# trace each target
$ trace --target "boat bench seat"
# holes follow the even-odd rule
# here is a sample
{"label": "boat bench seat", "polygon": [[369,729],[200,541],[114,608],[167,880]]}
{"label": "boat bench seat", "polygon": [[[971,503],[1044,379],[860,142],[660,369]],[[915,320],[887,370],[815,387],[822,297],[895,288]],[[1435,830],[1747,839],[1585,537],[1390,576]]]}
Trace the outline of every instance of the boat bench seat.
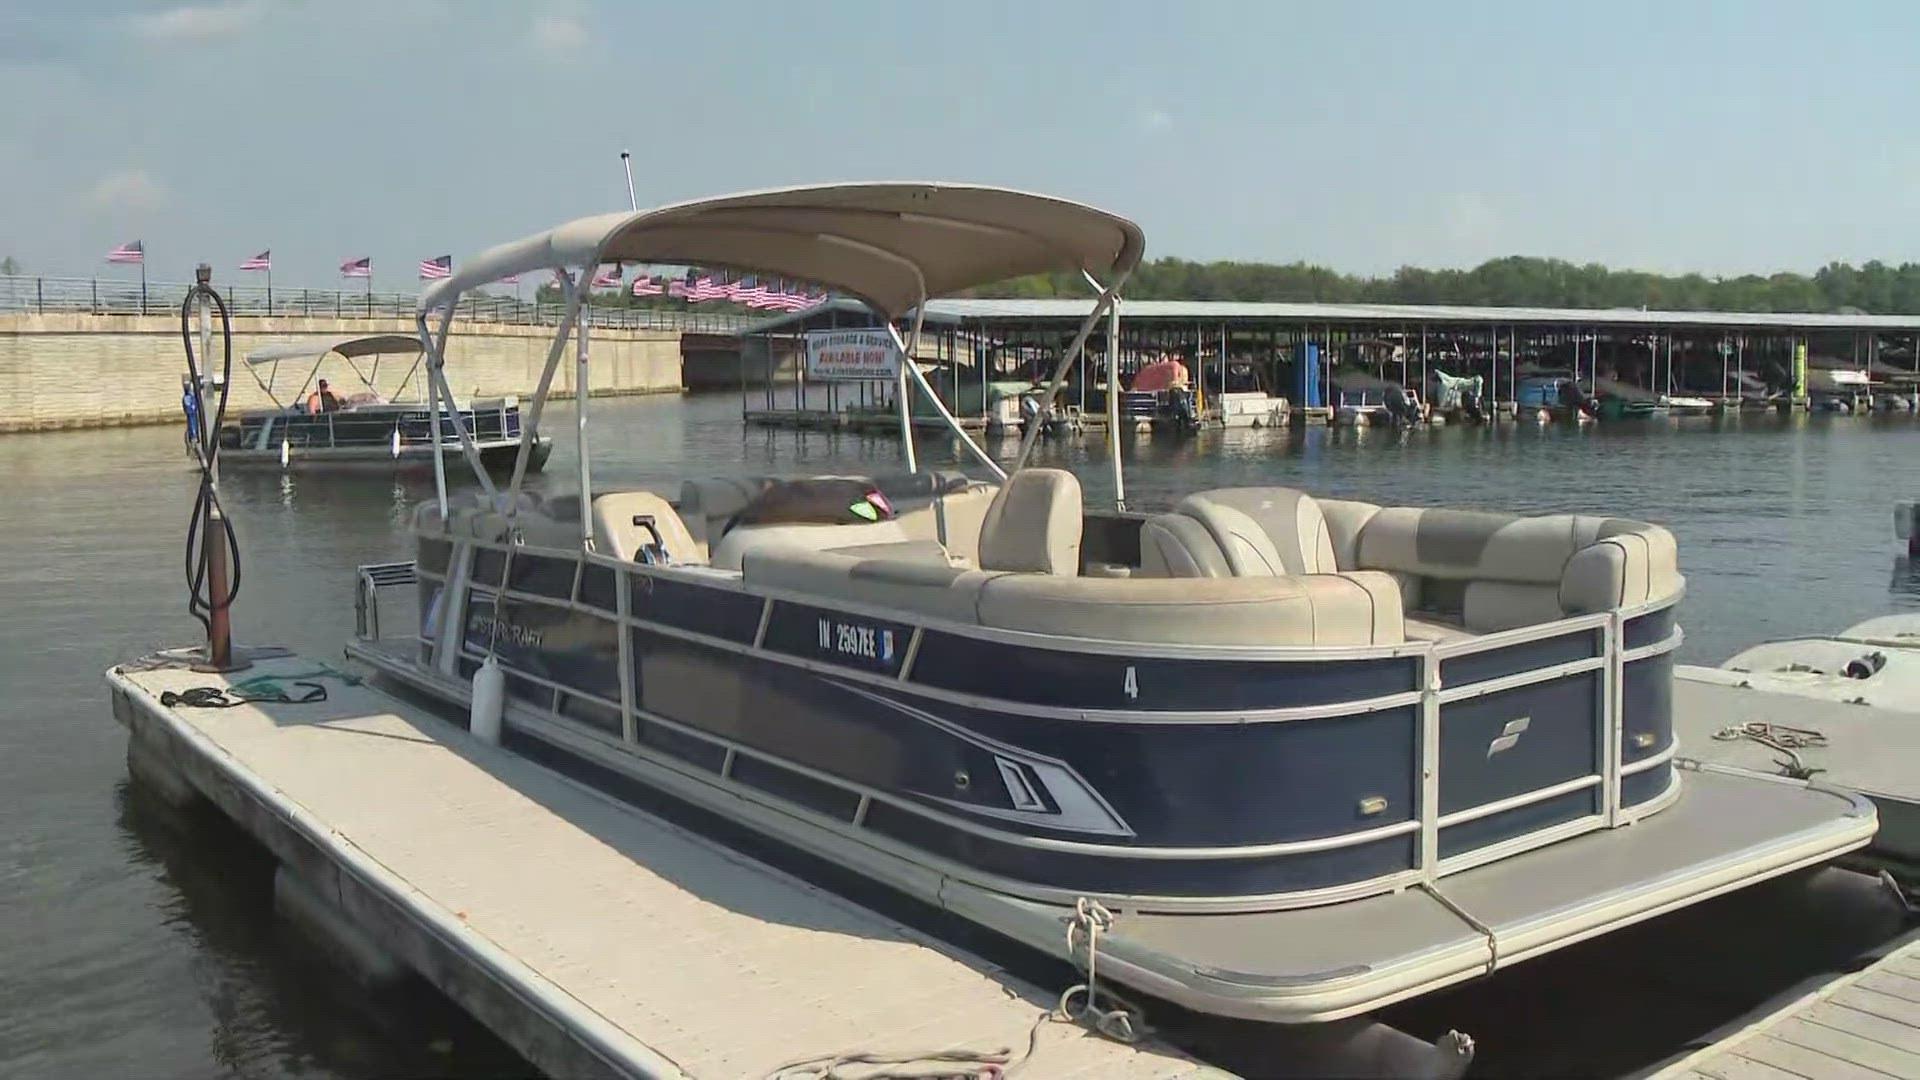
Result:
{"label": "boat bench seat", "polygon": [[1624,519],[1572,514],[1529,516],[1475,511],[1398,507],[1326,500],[1322,504],[1338,559],[1344,555],[1350,565],[1392,571],[1402,583],[1410,610],[1439,613],[1472,632],[1490,632],[1645,604],[1678,595],[1683,585],[1674,537],[1663,527]]}
{"label": "boat bench seat", "polygon": [[1224,488],[1188,496],[1171,513],[1153,516],[1142,527],[1142,574],[1180,578],[1378,572],[1391,576],[1405,611],[1425,616],[1408,622],[1406,635],[1417,640],[1441,640],[1553,621],[1569,616],[1634,606],[1677,594],[1682,584],[1673,535],[1659,526],[1614,518],[1566,514],[1536,516],[1378,505],[1344,500],[1316,499],[1292,488]]}
{"label": "boat bench seat", "polygon": [[855,605],[908,618],[919,616],[1014,631],[1123,642],[1234,645],[1392,645],[1403,640],[1399,609],[1385,575],[1332,574],[1246,579],[1109,578],[977,569],[935,563],[925,558],[870,557],[857,551],[768,546],[746,552],[742,573],[747,585],[795,592],[822,606]]}

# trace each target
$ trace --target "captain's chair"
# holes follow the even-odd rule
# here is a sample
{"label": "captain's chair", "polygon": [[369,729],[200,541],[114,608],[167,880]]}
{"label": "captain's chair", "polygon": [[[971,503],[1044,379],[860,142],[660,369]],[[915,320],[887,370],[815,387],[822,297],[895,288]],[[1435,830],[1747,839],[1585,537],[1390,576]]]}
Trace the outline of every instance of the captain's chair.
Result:
{"label": "captain's chair", "polygon": [[663,561],[680,564],[705,562],[705,554],[691,536],[677,511],[659,494],[643,491],[608,493],[595,498],[592,505],[596,540],[599,550],[620,559],[632,561]]}
{"label": "captain's chair", "polygon": [[1065,470],[1033,468],[1020,470],[1006,479],[986,512],[981,530],[978,561],[981,569],[1078,577],[1083,526],[1082,492],[1077,477]]}
{"label": "captain's chair", "polygon": [[1271,487],[1218,489],[1188,496],[1170,513],[1151,517],[1142,530],[1142,565],[1148,576],[1197,577],[1271,576],[1334,573],[1339,572],[1327,524],[1316,500],[1293,489]]}

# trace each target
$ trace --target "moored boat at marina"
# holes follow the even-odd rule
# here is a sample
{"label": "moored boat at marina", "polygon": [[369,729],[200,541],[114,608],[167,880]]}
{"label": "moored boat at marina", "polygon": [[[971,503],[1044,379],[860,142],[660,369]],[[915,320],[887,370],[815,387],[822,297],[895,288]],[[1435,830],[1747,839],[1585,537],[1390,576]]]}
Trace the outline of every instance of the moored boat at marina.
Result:
{"label": "moored boat at marina", "polygon": [[[287,469],[430,469],[435,458],[434,402],[384,400],[377,387],[382,356],[397,356],[410,363],[398,384],[403,391],[418,368],[423,349],[418,338],[399,334],[378,334],[313,341],[302,340],[267,346],[248,355],[244,363],[276,408],[247,410],[226,422],[219,433],[223,462],[234,467]],[[440,439],[459,442],[453,416],[457,414],[481,463],[488,468],[511,468],[521,447],[520,406],[515,396],[441,404]],[[324,379],[315,381],[329,360],[338,358],[353,374],[364,389],[344,396],[333,395]],[[274,391],[280,363],[308,364],[304,381],[285,403]],[[551,438],[543,436],[531,444],[527,469],[540,471],[551,449]]]}
{"label": "moored boat at marina", "polygon": [[[910,437],[905,475],[684,480],[668,491],[594,492],[583,445],[579,495],[536,497],[513,485],[439,497],[415,511],[413,563],[367,570],[363,583],[416,581],[421,621],[396,638],[367,633],[349,651],[382,673],[526,738],[543,759],[617,794],[638,786],[691,803],[1054,956],[1093,965],[1086,931],[1098,927],[1098,971],[1136,991],[1206,1013],[1302,1025],[1343,1020],[1857,848],[1873,833],[1872,806],[1851,794],[1686,763],[1673,737],[1672,661],[1683,580],[1672,535],[1658,526],[1605,515],[1522,515],[1317,498],[1284,486],[1195,490],[1162,513],[1088,509],[1074,473],[1026,466],[1043,424],[1031,424],[1010,470],[951,425],[989,479],[919,470]],[[447,330],[425,324],[465,290],[509,274],[554,270],[571,313],[601,263],[696,262],[825,283],[874,307],[906,356],[918,345],[892,324],[939,295],[1022,274],[1073,270],[1097,281],[1100,294],[1040,400],[1048,404],[1144,251],[1133,223],[1074,203],[997,189],[935,184],[856,184],[762,192],[584,219],[480,255],[420,298],[430,366],[441,363]],[[914,365],[901,365],[901,409],[913,384],[939,405]],[[574,320],[569,314],[548,357],[547,386]],[[537,396],[521,439],[539,438]]]}

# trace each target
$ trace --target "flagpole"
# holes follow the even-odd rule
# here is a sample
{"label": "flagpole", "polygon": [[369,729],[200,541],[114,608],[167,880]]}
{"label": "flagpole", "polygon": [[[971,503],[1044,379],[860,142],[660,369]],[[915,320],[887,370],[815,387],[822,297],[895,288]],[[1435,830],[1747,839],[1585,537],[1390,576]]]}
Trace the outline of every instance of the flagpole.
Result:
{"label": "flagpole", "polygon": [[631,209],[637,212],[637,201],[631,169],[630,152],[622,151],[620,155],[625,171],[626,181],[629,191]]}
{"label": "flagpole", "polygon": [[271,260],[269,255],[268,264],[266,268],[267,278],[267,313],[269,317],[273,314],[272,291],[272,279]]}
{"label": "flagpole", "polygon": [[[368,263],[368,273],[366,279],[366,311],[367,317],[371,318],[372,314],[372,299],[371,264],[369,258]],[[438,436],[438,431],[436,430],[436,439]]]}
{"label": "flagpole", "polygon": [[142,243],[140,267],[141,267],[141,281],[142,309],[141,313],[144,317],[147,312],[147,305],[148,297],[145,252],[144,243]]}

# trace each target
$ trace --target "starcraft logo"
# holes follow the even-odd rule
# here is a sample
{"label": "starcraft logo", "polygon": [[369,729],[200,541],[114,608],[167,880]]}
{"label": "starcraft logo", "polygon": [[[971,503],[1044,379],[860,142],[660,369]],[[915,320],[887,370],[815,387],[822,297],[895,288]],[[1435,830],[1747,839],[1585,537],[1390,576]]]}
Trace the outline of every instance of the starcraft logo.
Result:
{"label": "starcraft logo", "polygon": [[1530,717],[1522,717],[1508,722],[1503,728],[1501,734],[1490,741],[1487,751],[1488,758],[1512,748],[1519,740],[1521,736],[1530,726]]}

